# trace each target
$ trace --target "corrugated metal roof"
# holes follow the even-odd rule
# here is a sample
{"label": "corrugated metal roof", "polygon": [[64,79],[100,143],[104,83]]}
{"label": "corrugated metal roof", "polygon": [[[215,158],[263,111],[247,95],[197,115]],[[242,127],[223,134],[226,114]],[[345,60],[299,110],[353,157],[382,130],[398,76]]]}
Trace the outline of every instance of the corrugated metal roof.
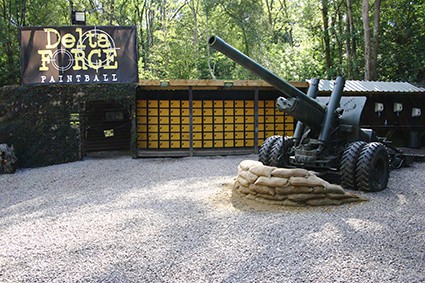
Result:
{"label": "corrugated metal roof", "polygon": [[[370,81],[361,81],[347,80],[345,83],[344,91],[349,92],[411,92],[425,92],[425,88],[415,86],[409,83],[405,82],[392,82]],[[335,80],[320,80],[319,85],[319,91],[332,91],[334,84]]]}

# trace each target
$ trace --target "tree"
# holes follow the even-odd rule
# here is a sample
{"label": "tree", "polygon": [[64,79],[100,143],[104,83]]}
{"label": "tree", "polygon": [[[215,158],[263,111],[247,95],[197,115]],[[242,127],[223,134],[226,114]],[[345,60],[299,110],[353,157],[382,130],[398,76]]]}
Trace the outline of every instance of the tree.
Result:
{"label": "tree", "polygon": [[346,0],[346,42],[347,64],[347,76],[350,78],[357,78],[359,74],[357,54],[357,41],[355,31],[355,26],[353,14],[353,6],[351,0]]}
{"label": "tree", "polygon": [[[361,2],[348,0],[147,0],[72,0],[74,9],[86,10],[87,25],[133,25],[137,26],[139,58],[139,77],[145,79],[167,79],[171,78],[196,79],[256,79],[257,77],[208,47],[207,40],[211,35],[216,34],[278,75],[288,80],[304,80],[312,77],[333,78],[343,74],[348,80],[364,78],[370,80],[399,80],[422,81],[425,73],[425,3],[419,0],[376,1],[365,0]],[[0,85],[19,83],[19,53],[18,28],[22,26],[58,26],[70,24],[70,0],[0,0]]]}
{"label": "tree", "polygon": [[322,8],[321,6],[322,17],[323,27],[323,31],[324,39],[323,37],[324,42],[325,60],[325,65],[328,72],[327,78],[330,78],[329,70],[330,71],[332,67],[331,57],[330,40],[329,30],[328,13],[328,7],[327,0],[321,0]]}
{"label": "tree", "polygon": [[382,30],[380,39],[381,45],[386,47],[381,49],[380,59],[378,67],[379,75],[379,79],[383,80],[398,81],[425,82],[425,19],[423,16],[425,13],[425,1],[400,0],[400,1],[390,3],[389,1],[382,2]]}
{"label": "tree", "polygon": [[365,53],[365,80],[377,80],[377,72],[376,70],[378,57],[379,35],[380,13],[380,0],[375,0],[374,9],[374,20],[373,33],[371,33],[371,26],[369,14],[370,9],[369,0],[363,0],[363,7],[362,14],[364,31]]}
{"label": "tree", "polygon": [[17,28],[24,25],[26,20],[26,3],[24,0],[22,3],[2,0],[0,7],[1,7],[1,29],[0,33],[1,41],[0,48],[2,56],[0,58],[0,76],[4,84],[15,84],[19,82],[19,66],[18,64],[19,60],[18,53],[15,51],[19,49],[17,39]]}
{"label": "tree", "polygon": [[54,25],[65,25],[65,19],[69,18],[69,6],[66,0],[50,1],[44,1],[40,0],[28,1],[24,0],[20,1],[2,0],[0,2],[0,85],[14,84],[18,84],[20,79],[18,28],[25,26]]}

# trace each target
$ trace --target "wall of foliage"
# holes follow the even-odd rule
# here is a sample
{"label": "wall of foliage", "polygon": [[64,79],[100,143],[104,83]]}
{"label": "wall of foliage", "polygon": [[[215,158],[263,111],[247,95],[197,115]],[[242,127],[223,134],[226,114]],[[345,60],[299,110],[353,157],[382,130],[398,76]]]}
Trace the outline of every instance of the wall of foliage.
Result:
{"label": "wall of foliage", "polygon": [[[87,101],[110,100],[116,100],[124,104],[125,108],[133,114],[135,110],[135,100],[136,86],[132,84],[122,84],[118,85],[87,85],[81,86],[77,85],[55,86],[7,86],[0,88],[0,143],[14,144],[20,167],[38,167],[80,160],[84,155],[84,140],[81,127],[84,123],[84,106]],[[74,120],[77,113],[79,113],[80,127],[75,127],[70,124],[78,125],[78,121]],[[135,143],[132,139],[131,148],[135,149]],[[131,133],[134,138],[136,133]]]}

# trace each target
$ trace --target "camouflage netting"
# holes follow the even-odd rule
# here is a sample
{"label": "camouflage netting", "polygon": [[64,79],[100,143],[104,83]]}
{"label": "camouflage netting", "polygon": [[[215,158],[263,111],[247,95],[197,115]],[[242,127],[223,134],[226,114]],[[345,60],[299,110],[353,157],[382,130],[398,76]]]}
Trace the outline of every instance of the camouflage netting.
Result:
{"label": "camouflage netting", "polygon": [[5,174],[3,173],[11,174],[15,172],[17,167],[17,158],[15,154],[13,146],[10,147],[6,144],[0,144],[0,174]]}
{"label": "camouflage netting", "polygon": [[315,175],[313,172],[303,169],[292,169],[272,167],[263,165],[260,161],[245,160],[240,163],[238,167],[238,175],[234,185],[234,190],[246,197],[263,203],[287,206],[308,206],[337,205],[354,202],[365,201],[366,199],[351,193],[345,192],[341,186],[329,183]]}
{"label": "camouflage netting", "polygon": [[135,84],[118,84],[116,85],[91,85],[39,86],[7,86],[0,88],[0,143],[14,145],[15,151],[19,161],[19,167],[36,167],[62,163],[79,160],[82,156],[80,128],[71,128],[70,121],[71,113],[79,113],[81,122],[83,123],[84,113],[84,103],[90,101],[109,100],[115,100],[120,102],[134,114],[135,108]]}

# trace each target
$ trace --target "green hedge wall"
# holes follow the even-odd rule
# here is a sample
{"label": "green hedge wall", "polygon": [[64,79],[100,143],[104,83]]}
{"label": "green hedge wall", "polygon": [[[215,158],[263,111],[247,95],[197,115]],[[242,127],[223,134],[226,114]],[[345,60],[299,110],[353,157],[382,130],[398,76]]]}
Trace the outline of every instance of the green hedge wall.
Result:
{"label": "green hedge wall", "polygon": [[[123,103],[130,113],[135,124],[135,104],[136,84],[118,84],[116,85],[68,85],[62,86],[56,85],[44,86],[7,86],[0,88],[0,143],[14,144],[20,167],[38,167],[80,160],[84,154],[81,150],[82,146],[81,130],[70,127],[70,113],[80,113],[80,120],[84,120],[84,103],[90,101],[109,100],[116,100]],[[135,127],[133,126],[131,149],[135,150]]]}

